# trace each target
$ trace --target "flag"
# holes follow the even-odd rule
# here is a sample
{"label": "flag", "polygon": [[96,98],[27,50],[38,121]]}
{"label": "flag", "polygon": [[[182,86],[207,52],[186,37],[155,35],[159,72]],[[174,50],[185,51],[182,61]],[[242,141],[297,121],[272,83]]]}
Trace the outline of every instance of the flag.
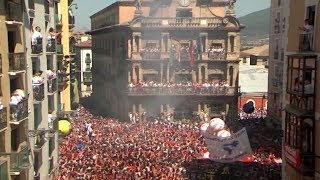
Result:
{"label": "flag", "polygon": [[225,163],[230,162],[241,161],[242,159],[243,158],[253,154],[247,134],[246,129],[244,128],[239,131],[230,137],[225,139],[221,139],[215,136],[208,134],[204,136],[206,144],[210,154],[210,159],[214,161]]}
{"label": "flag", "polygon": [[194,57],[195,59],[194,54],[194,45],[193,40],[190,41],[189,52],[189,57],[190,59],[189,64],[191,68],[192,70],[194,66]]}

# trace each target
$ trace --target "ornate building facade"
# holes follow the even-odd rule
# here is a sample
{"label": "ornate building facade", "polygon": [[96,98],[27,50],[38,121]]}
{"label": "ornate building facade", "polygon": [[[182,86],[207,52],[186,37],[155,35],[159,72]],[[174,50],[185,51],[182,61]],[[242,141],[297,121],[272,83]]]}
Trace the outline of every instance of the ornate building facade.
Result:
{"label": "ornate building facade", "polygon": [[92,31],[88,32],[92,35],[93,63],[92,71],[93,75],[93,100],[95,109],[102,113],[118,117],[123,120],[127,120],[130,113],[145,117],[155,117],[161,114],[170,114],[177,118],[188,118],[197,112],[205,112],[212,116],[220,117],[226,115],[233,116],[237,114],[237,110],[239,91],[238,80],[240,45],[240,32],[243,27],[235,17],[234,10],[234,0],[229,1],[223,0],[196,0],[134,1],[117,1],[116,2],[91,16]]}

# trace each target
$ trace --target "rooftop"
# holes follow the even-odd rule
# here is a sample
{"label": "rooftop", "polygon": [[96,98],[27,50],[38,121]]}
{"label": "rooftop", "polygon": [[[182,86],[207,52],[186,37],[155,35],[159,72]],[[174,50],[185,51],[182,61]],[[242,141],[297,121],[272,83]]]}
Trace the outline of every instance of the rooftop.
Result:
{"label": "rooftop", "polygon": [[268,69],[267,69],[263,66],[254,66],[246,65],[242,65],[240,66],[239,67],[239,84],[241,87],[241,92],[246,93],[263,93],[268,91]]}
{"label": "rooftop", "polygon": [[77,44],[76,43],[76,47],[81,47],[79,48],[83,47],[81,48],[86,47],[91,47],[92,45],[92,43],[91,38],[90,40],[84,41]]}
{"label": "rooftop", "polygon": [[246,50],[242,51],[241,50],[241,54],[245,55],[246,54],[258,56],[269,56],[269,45],[264,45],[256,47]]}

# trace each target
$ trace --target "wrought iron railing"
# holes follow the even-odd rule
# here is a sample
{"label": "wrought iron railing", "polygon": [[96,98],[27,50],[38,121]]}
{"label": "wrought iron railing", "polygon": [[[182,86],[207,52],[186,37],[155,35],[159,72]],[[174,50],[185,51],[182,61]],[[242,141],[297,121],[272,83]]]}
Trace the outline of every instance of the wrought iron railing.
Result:
{"label": "wrought iron railing", "polygon": [[30,53],[35,54],[39,54],[43,52],[43,39],[40,37],[39,36],[36,40],[36,42],[32,42],[32,52]]}
{"label": "wrought iron railing", "polygon": [[226,59],[226,56],[225,52],[208,52],[208,59],[211,60],[222,60]]}
{"label": "wrought iron railing", "polygon": [[29,165],[30,165],[29,158],[29,151],[27,147],[25,147],[19,152],[17,152],[11,153],[10,158],[10,171],[13,172],[20,172],[24,170],[24,169],[28,169]]}
{"label": "wrought iron railing", "polygon": [[7,127],[7,108],[3,107],[4,108],[0,109],[0,129],[2,129],[6,127]]}
{"label": "wrought iron railing", "polygon": [[83,72],[83,82],[86,83],[92,83],[92,73],[90,72]]}
{"label": "wrought iron railing", "polygon": [[63,54],[63,45],[61,44],[57,44],[56,47],[56,53],[59,54]]}
{"label": "wrought iron railing", "polygon": [[1,161],[0,159],[0,178],[1,180],[5,180],[9,179],[8,172],[8,162],[6,161]]}
{"label": "wrought iron railing", "polygon": [[22,22],[23,11],[22,8],[22,4],[12,1],[8,0],[6,5],[8,6],[5,8],[7,12],[7,20],[11,21],[15,21]]}
{"label": "wrought iron railing", "polygon": [[53,93],[57,91],[57,78],[52,78],[54,79],[49,79],[47,80],[48,90],[49,93]]}
{"label": "wrought iron railing", "polygon": [[69,26],[74,26],[75,22],[75,17],[73,16],[69,16]]}
{"label": "wrought iron railing", "polygon": [[44,83],[40,83],[42,84],[33,84],[33,96],[35,101],[42,101],[44,98]]}
{"label": "wrought iron railing", "polygon": [[56,52],[56,43],[55,39],[48,39],[48,42],[46,47],[46,51],[49,52]]}
{"label": "wrought iron railing", "polygon": [[25,70],[25,57],[24,53],[10,53],[8,54],[9,58],[9,71],[12,72],[21,71]]}
{"label": "wrought iron railing", "polygon": [[148,95],[200,95],[204,96],[211,95],[236,95],[238,92],[236,88],[234,87],[228,87],[223,86],[219,87],[170,87],[129,87],[128,90],[128,95],[141,95],[139,96]]}
{"label": "wrought iron railing", "polygon": [[22,100],[16,105],[12,105],[10,106],[11,116],[11,121],[19,121],[24,119],[28,117],[28,98],[26,98]]}

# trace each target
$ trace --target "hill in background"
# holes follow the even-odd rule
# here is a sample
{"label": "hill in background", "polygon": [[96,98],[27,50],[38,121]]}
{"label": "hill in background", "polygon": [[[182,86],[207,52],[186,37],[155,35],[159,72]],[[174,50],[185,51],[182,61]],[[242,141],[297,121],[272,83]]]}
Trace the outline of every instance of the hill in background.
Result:
{"label": "hill in background", "polygon": [[249,43],[253,41],[267,41],[269,37],[270,21],[270,8],[266,9],[260,10],[238,18],[241,24],[245,26],[245,27],[246,28],[241,31],[241,41],[245,44]]}

